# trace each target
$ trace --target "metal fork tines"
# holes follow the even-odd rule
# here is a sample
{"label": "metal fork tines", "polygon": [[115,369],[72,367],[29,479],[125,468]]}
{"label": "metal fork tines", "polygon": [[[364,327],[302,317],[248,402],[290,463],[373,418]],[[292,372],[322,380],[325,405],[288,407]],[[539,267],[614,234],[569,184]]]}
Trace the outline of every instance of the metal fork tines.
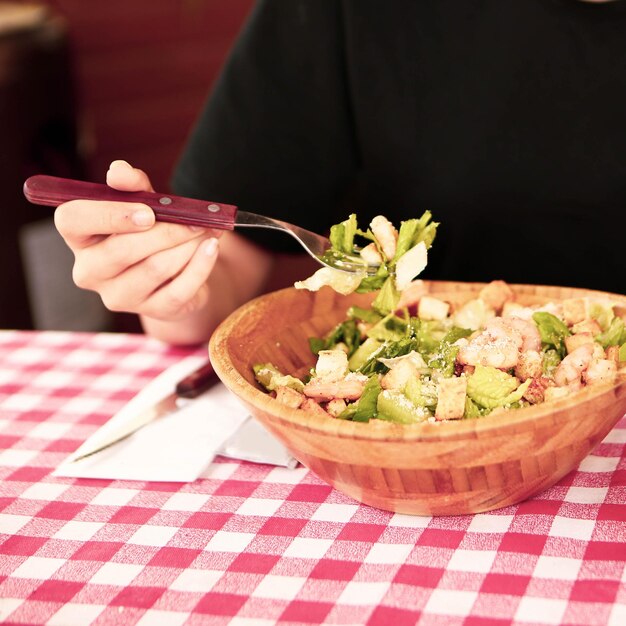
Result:
{"label": "metal fork tines", "polygon": [[339,258],[331,258],[323,256],[332,247],[328,238],[293,224],[276,219],[244,211],[238,210],[234,225],[238,227],[266,228],[286,232],[298,241],[303,248],[317,261],[331,268],[349,272],[364,272],[373,276],[379,269],[378,265],[368,264],[358,256]]}

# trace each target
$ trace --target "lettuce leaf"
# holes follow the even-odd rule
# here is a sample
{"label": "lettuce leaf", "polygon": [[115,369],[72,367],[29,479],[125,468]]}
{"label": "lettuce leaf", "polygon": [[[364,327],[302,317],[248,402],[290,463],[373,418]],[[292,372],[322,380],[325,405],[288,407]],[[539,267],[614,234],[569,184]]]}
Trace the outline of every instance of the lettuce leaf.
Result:
{"label": "lettuce leaf", "polygon": [[331,227],[329,238],[333,250],[349,255],[354,255],[354,240],[357,230],[357,219],[355,214],[351,214],[347,219]]}
{"label": "lettuce leaf", "polygon": [[368,337],[382,341],[396,341],[407,335],[407,321],[392,313],[382,318],[381,320],[372,327],[366,333]]}
{"label": "lettuce leaf", "polygon": [[588,301],[588,312],[589,316],[597,321],[603,331],[606,331],[615,317],[612,304],[608,302],[596,301]]}
{"label": "lettuce leaf", "polygon": [[496,368],[485,366],[477,366],[473,374],[468,377],[467,396],[479,406],[489,409],[506,406],[519,401],[532,381],[530,379],[521,384],[516,377]]}
{"label": "lettuce leaf", "polygon": [[460,347],[455,344],[458,339],[468,337],[473,331],[457,327],[453,327],[446,332],[443,338],[438,344],[430,353],[430,358],[428,361],[429,368],[437,370],[445,377],[450,377],[454,375],[456,358]]}
{"label": "lettuce leaf", "polygon": [[377,400],[381,390],[380,382],[377,375],[371,375],[365,385],[364,390],[359,400],[355,403],[354,412],[352,416],[352,421],[367,422],[377,416]]}
{"label": "lettuce leaf", "polygon": [[406,337],[398,341],[381,344],[380,349],[375,352],[357,371],[368,376],[375,372],[380,373],[385,373],[389,369],[377,359],[382,358],[386,359],[405,355],[412,351],[417,351],[418,344],[418,340],[414,338]]}
{"label": "lettuce leaf", "polygon": [[375,274],[371,276],[365,275],[361,280],[356,290],[357,293],[369,293],[381,289],[389,277],[389,272],[386,265],[382,263]]}
{"label": "lettuce leaf", "polygon": [[343,295],[347,295],[357,290],[365,274],[365,269],[362,273],[350,273],[328,267],[322,267],[305,280],[294,283],[295,289],[306,289],[312,291],[317,291],[325,286],[329,286],[335,291]]}
{"label": "lettuce leaf", "polygon": [[395,285],[395,281],[393,277],[389,275],[386,279],[372,303],[372,307],[381,314],[385,315],[390,313],[396,309],[401,295]]}
{"label": "lettuce leaf", "polygon": [[607,328],[599,335],[595,337],[595,340],[606,349],[606,347],[620,345],[622,342],[622,337],[625,331],[625,325],[623,320],[618,317],[614,317]]}
{"label": "lettuce leaf", "polygon": [[414,318],[413,328],[419,347],[419,351],[423,354],[431,354],[437,351],[440,342],[444,340],[448,331],[447,325],[443,321],[435,320],[421,320]]}
{"label": "lettuce leaf", "polygon": [[437,403],[437,386],[431,379],[420,377],[410,378],[405,387],[404,393],[416,406],[421,407],[428,408],[431,413],[434,413]]}
{"label": "lettuce leaf", "polygon": [[381,320],[382,316],[377,312],[371,309],[367,309],[354,305],[349,308],[347,314],[348,318],[354,319],[368,323],[375,324]]}
{"label": "lettuce leaf", "polygon": [[432,215],[430,211],[425,211],[419,219],[411,219],[402,221],[398,233],[398,238],[395,255],[393,261],[397,261],[402,256],[410,249],[420,242],[424,242],[427,249],[430,248],[435,237],[437,228],[439,224],[430,222]]}
{"label": "lettuce leaf", "polygon": [[542,369],[543,373],[547,376],[552,377],[554,371],[562,361],[562,357],[557,350],[552,348],[549,348],[543,351],[543,360]]}
{"label": "lettuce leaf", "polygon": [[464,419],[476,419],[488,414],[492,410],[480,406],[468,397],[466,396],[464,415]]}
{"label": "lettuce leaf", "polygon": [[422,422],[428,418],[430,413],[426,408],[415,405],[403,392],[395,390],[383,390],[379,395],[377,401],[377,406],[378,418],[384,420],[402,424],[412,424]]}
{"label": "lettuce leaf", "polygon": [[327,350],[335,348],[338,344],[343,343],[348,349],[348,356],[351,356],[357,349],[361,342],[361,335],[355,320],[347,320],[338,324],[323,338],[319,338],[313,337],[309,338],[309,346],[312,352],[317,355],[322,350]]}
{"label": "lettuce leaf", "polygon": [[562,359],[566,355],[565,338],[572,335],[566,324],[553,314],[543,311],[533,313],[532,317],[536,324],[540,333],[542,343],[545,349],[554,348]]}
{"label": "lettuce leaf", "polygon": [[253,365],[253,371],[255,375],[255,379],[270,392],[281,386],[289,387],[301,392],[303,390],[304,384],[301,380],[291,375],[282,374],[271,362]]}

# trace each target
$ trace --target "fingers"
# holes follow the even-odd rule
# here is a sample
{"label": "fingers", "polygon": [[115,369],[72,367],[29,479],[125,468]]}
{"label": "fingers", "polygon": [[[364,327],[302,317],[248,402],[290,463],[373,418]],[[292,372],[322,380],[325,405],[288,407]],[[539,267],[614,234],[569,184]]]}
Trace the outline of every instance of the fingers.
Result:
{"label": "fingers", "polygon": [[116,189],[124,191],[154,191],[149,179],[145,172],[137,168],[132,167],[129,163],[123,160],[115,160],[110,165],[106,177],[107,184]]}
{"label": "fingers", "polygon": [[100,290],[100,294],[106,307],[114,311],[130,311],[153,318],[172,320],[184,317],[204,306],[208,298],[207,280],[215,264],[218,253],[218,240],[213,238],[206,238],[185,243],[151,256],[128,270],[124,274],[104,283]]}
{"label": "fingers", "polygon": [[[145,231],[155,224],[155,215],[149,207],[141,203],[103,202],[80,200],[74,200],[60,205],[55,212],[55,226],[70,248],[74,251],[102,240],[105,236],[113,234]],[[143,171],[133,167],[125,161],[119,160],[112,162],[107,173],[107,183],[118,190],[131,191],[151,191],[152,187],[148,177]]]}
{"label": "fingers", "polygon": [[112,279],[138,264],[143,263],[149,266],[151,257],[178,247],[187,242],[193,242],[194,247],[208,236],[206,232],[198,228],[166,223],[158,223],[145,232],[127,232],[107,237],[95,245],[88,245],[74,249],[76,260],[74,270],[74,279],[77,285],[83,288],[97,290],[100,283]]}
{"label": "fingers", "polygon": [[74,200],[58,206],[54,215],[55,226],[70,248],[74,250],[91,245],[109,234],[140,232],[145,231],[153,226],[155,222],[154,212],[147,206],[140,203],[114,202],[104,202],[81,200]]}
{"label": "fingers", "polygon": [[[207,279],[213,268],[217,257],[217,236],[223,234],[204,229],[160,222],[156,224],[154,212],[143,203],[76,200],[59,205],[55,213],[55,226],[75,255],[74,281],[79,287],[99,293],[105,305],[113,311],[127,311],[154,318],[172,320],[204,305],[208,297]],[[121,160],[112,162],[107,174],[107,185],[125,191],[153,190],[149,180],[144,172]]]}

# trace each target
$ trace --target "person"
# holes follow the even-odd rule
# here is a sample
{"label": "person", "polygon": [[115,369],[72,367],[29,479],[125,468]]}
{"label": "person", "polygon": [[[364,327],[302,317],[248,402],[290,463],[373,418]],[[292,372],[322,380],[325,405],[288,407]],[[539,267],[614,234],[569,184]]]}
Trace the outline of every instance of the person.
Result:
{"label": "person", "polygon": [[[474,0],[462,3],[451,0],[397,0],[391,3],[357,0],[331,2],[263,0],[253,8],[174,172],[172,186],[176,194],[235,204],[241,209],[273,216],[321,233],[354,212],[363,227],[378,213],[395,223],[430,210],[440,226],[423,278],[564,285],[626,293],[623,267],[626,191],[626,1],[588,2],[581,0]],[[285,234],[247,230],[228,233],[155,222],[151,210],[140,204],[97,203],[79,200],[59,206],[55,215],[57,228],[75,254],[74,281],[81,287],[97,291],[109,309],[138,313],[146,333],[173,344],[205,342],[218,323],[234,308],[267,289],[292,282],[298,245]],[[109,186],[125,190],[151,189],[147,174],[123,161],[115,161],[106,175]]]}

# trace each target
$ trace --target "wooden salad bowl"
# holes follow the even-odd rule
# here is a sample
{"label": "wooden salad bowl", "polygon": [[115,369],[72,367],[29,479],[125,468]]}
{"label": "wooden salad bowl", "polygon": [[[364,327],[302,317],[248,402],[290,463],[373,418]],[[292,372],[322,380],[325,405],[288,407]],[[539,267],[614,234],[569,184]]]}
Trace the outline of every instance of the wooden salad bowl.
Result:
{"label": "wooden salad bowl", "polygon": [[[308,337],[322,336],[343,319],[350,304],[368,306],[373,294],[340,295],[327,288],[313,292],[289,288],[264,295],[242,306],[222,323],[210,340],[209,351],[214,369],[227,388],[237,395],[253,416],[272,432],[304,466],[341,492],[362,503],[393,512],[420,515],[444,515],[471,514],[514,505],[550,487],[575,468],[626,413],[626,378],[621,374],[615,384],[591,386],[558,401],[469,420],[403,425],[378,420],[362,423],[317,416],[279,403],[256,384],[252,368],[255,363],[271,362],[283,372],[303,377],[316,361],[309,349]],[[529,305],[576,297],[610,297],[626,309],[626,296],[581,289],[510,284],[519,303]],[[457,305],[477,296],[483,283],[424,281],[429,293]]]}

